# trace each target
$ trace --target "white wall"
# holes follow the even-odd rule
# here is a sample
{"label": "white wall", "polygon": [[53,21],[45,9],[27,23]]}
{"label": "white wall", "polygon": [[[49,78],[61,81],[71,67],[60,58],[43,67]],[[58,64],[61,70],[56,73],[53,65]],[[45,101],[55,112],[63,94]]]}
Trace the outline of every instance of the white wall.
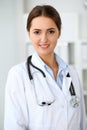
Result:
{"label": "white wall", "polygon": [[87,11],[85,7],[84,6],[84,1],[86,0],[66,0],[68,1],[64,0],[26,0],[24,6],[25,4],[25,12],[29,12],[32,8],[33,7],[38,4],[48,4],[52,5],[56,8],[61,12],[65,12],[63,13],[68,12],[83,13],[87,13]]}
{"label": "white wall", "polygon": [[[22,13],[23,13],[22,10],[22,0],[0,0],[0,130],[3,130],[3,124],[4,108],[4,95],[5,85],[7,77],[8,70],[15,64],[19,63],[22,59],[23,61],[24,56],[24,52],[23,48],[22,39],[20,41],[20,31],[23,29],[20,29],[21,27],[22,19],[21,21]],[[20,23],[19,25],[19,20],[21,20]],[[21,49],[22,51],[22,52],[20,51]],[[21,37],[23,37],[22,35]],[[21,46],[20,44],[21,42]],[[22,54],[23,52],[23,56]],[[18,29],[19,27],[19,30]]]}
{"label": "white wall", "polygon": [[87,1],[87,0],[67,0],[68,1],[64,0],[26,0],[24,3],[24,7],[25,13],[29,13],[30,11],[35,5],[40,4],[49,4],[53,6],[58,10],[60,14],[63,13],[71,13],[75,14],[79,16],[79,26],[78,24],[79,28],[79,34],[78,32],[79,39],[87,40],[87,24],[86,26],[87,20],[87,5],[85,7],[85,2],[87,3],[86,1]]}

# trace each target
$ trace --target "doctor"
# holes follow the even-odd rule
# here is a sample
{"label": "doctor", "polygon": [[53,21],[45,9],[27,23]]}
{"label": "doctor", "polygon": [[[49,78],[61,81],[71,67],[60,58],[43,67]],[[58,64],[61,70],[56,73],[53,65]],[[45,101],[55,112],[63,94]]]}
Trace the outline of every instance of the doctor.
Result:
{"label": "doctor", "polygon": [[79,79],[77,74],[75,70],[74,70],[68,65],[55,53],[54,54],[54,49],[57,43],[58,38],[60,37],[61,31],[61,19],[59,14],[54,7],[48,5],[44,5],[40,6],[41,5],[34,7],[30,13],[27,20],[27,29],[29,36],[36,51],[32,56],[28,57],[27,61],[18,65],[14,66],[9,72],[7,81],[6,85],[5,104],[5,113],[4,126],[4,130],[86,130],[86,125],[85,118],[86,120],[84,103],[82,89],[80,86]]}

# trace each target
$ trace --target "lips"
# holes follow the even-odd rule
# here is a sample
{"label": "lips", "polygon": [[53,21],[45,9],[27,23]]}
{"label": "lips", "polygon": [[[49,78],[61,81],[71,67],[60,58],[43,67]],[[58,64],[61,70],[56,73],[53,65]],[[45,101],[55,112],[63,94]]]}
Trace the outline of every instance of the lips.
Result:
{"label": "lips", "polygon": [[49,47],[49,45],[47,44],[43,44],[39,46],[44,49],[45,49]]}

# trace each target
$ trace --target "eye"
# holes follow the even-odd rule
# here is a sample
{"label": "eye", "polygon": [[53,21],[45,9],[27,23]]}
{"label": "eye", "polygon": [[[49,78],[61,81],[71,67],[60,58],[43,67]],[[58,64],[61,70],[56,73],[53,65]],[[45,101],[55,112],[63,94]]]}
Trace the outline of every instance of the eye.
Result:
{"label": "eye", "polygon": [[39,35],[40,33],[40,31],[36,30],[38,31],[34,31],[34,34]]}
{"label": "eye", "polygon": [[48,33],[51,34],[55,33],[55,31],[53,30],[49,30]]}

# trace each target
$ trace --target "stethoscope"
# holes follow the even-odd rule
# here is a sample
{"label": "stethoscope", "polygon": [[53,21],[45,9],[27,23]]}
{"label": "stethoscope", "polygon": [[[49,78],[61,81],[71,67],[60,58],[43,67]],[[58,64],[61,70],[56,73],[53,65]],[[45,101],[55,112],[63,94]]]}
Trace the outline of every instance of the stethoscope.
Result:
{"label": "stethoscope", "polygon": [[[76,95],[76,94],[73,83],[72,84],[72,80],[70,86],[69,91],[70,93],[72,98],[71,98],[70,102],[71,106],[75,108],[79,106],[79,100],[77,96]],[[27,59],[27,67],[29,78],[30,80],[34,80],[33,79],[32,73],[31,75],[30,65],[34,68],[41,72],[44,78],[46,78],[46,76],[44,72],[39,68],[32,64],[31,60],[32,56],[29,56]],[[42,102],[42,106],[47,105],[51,105],[51,103]],[[66,77],[70,77],[70,75],[71,74],[67,73]]]}

